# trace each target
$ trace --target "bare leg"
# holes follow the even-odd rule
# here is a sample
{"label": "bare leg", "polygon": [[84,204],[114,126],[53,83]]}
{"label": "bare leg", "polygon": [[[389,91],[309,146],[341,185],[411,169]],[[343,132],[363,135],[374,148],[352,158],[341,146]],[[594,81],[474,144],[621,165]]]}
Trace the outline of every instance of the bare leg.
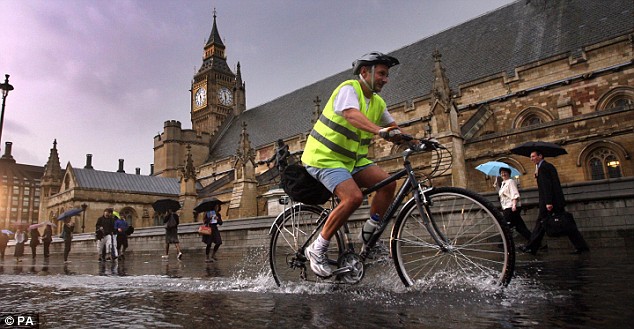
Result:
{"label": "bare leg", "polygon": [[[322,230],[321,234],[324,239],[329,240],[335,233],[348,219],[351,214],[358,209],[363,200],[363,196],[359,187],[369,187],[388,177],[387,173],[377,166],[371,166],[354,175],[353,179],[347,180],[337,186],[335,193],[341,201],[331,213]],[[392,182],[377,191],[371,203],[371,214],[377,213],[382,217],[392,201],[396,187],[396,183]]]}

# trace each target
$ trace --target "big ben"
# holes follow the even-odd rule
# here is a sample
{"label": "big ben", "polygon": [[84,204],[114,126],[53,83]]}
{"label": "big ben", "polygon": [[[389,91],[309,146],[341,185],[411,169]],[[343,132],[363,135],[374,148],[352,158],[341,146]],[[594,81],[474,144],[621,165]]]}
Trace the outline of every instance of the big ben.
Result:
{"label": "big ben", "polygon": [[191,112],[192,128],[199,132],[207,132],[214,135],[225,120],[234,113],[235,103],[235,94],[236,75],[229,67],[226,61],[225,46],[219,34],[216,22],[216,15],[214,10],[213,19],[213,25],[211,33],[207,42],[204,47],[203,62],[200,68],[192,80],[191,97]]}

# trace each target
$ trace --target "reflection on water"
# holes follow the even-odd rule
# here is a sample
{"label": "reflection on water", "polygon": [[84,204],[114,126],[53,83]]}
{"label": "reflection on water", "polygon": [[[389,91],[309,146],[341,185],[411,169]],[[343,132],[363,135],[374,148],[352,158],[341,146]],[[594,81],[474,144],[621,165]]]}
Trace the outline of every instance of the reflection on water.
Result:
{"label": "reflection on water", "polygon": [[431,328],[536,328],[553,327],[592,328],[629,327],[634,307],[634,294],[629,287],[634,278],[634,262],[625,251],[622,255],[600,250],[587,256],[551,255],[546,254],[537,258],[523,255],[519,257],[517,276],[508,288],[503,289],[454,277],[433,282],[422,282],[411,288],[404,288],[390,263],[368,269],[366,278],[359,285],[305,284],[278,288],[269,274],[265,254],[257,253],[237,262],[225,258],[215,263],[204,263],[202,255],[189,255],[182,261],[162,262],[159,255],[132,255],[124,261],[100,263],[90,257],[76,256],[71,264],[62,264],[60,259],[15,262],[9,257],[0,264],[0,309],[4,312],[30,311],[39,313],[43,328],[72,328],[99,327],[126,328]]}

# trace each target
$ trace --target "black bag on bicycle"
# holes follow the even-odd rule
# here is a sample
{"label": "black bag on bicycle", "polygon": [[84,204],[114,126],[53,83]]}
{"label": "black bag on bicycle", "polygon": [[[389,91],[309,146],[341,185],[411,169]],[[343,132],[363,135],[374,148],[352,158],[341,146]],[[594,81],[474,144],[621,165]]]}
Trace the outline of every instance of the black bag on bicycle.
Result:
{"label": "black bag on bicycle", "polygon": [[567,235],[571,232],[576,228],[576,223],[572,214],[568,212],[564,211],[565,212],[557,213],[552,212],[543,220],[542,224],[545,230],[546,235],[550,237],[558,237],[562,236]]}
{"label": "black bag on bicycle", "polygon": [[282,173],[281,178],[281,186],[283,189],[293,200],[307,204],[323,204],[332,196],[331,192],[322,184],[308,173],[305,167],[299,164],[291,164],[286,167]]}

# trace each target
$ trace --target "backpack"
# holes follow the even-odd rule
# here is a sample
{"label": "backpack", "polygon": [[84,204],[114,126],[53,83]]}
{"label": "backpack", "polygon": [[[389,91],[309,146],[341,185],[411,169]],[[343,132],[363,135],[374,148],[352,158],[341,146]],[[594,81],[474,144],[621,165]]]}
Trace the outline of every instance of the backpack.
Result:
{"label": "backpack", "polygon": [[170,214],[170,218],[168,220],[166,224],[166,228],[170,229],[173,228],[177,227],[177,224],[176,219],[175,219],[173,214]]}
{"label": "backpack", "polygon": [[282,173],[280,185],[283,189],[293,200],[307,204],[323,204],[331,197],[332,193],[320,182],[309,174],[304,166],[297,164],[291,164],[286,167]]}

